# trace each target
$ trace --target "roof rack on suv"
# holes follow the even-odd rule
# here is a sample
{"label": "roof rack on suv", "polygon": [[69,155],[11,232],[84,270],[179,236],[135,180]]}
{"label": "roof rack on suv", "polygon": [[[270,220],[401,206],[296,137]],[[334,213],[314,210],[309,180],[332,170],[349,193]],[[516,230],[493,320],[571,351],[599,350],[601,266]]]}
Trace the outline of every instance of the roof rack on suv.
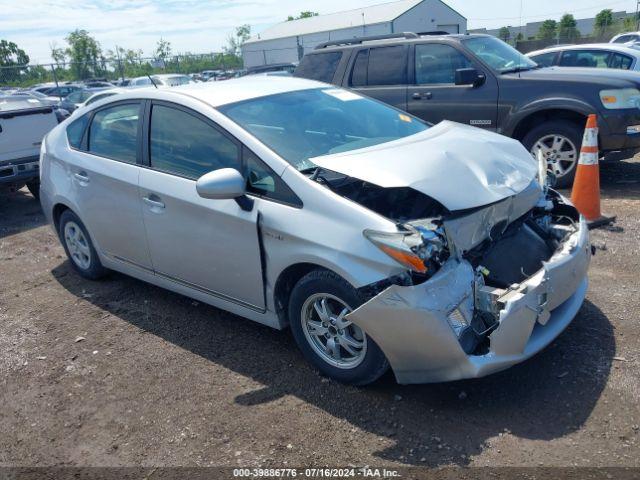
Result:
{"label": "roof rack on suv", "polygon": [[328,47],[328,46],[349,45],[359,44],[370,41],[393,39],[399,38],[412,39],[419,38],[418,34],[411,32],[404,32],[400,33],[396,33],[363,37],[356,38],[331,41],[325,42],[320,44],[315,47],[316,50]]}
{"label": "roof rack on suv", "polygon": [[422,36],[436,36],[447,35],[451,35],[451,33],[446,31],[427,31],[425,32],[418,32],[417,35]]}

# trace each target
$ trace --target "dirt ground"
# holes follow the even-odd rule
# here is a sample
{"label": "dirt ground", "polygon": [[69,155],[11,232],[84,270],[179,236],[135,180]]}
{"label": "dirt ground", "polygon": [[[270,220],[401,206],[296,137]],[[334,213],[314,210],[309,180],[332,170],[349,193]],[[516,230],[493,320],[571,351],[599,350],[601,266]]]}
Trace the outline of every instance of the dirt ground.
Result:
{"label": "dirt ground", "polygon": [[100,283],[83,280],[72,272],[60,244],[45,222],[38,203],[25,190],[0,199],[0,466],[72,465],[77,466],[364,466],[485,466],[640,466],[640,316],[640,160],[602,166],[603,209],[618,216],[617,228],[593,232],[592,240],[598,249],[590,273],[591,284],[587,300],[573,323],[549,348],[523,364],[487,378],[438,385],[398,386],[390,374],[369,388],[347,387],[322,378],[305,363],[288,331],[280,332],[116,273]]}

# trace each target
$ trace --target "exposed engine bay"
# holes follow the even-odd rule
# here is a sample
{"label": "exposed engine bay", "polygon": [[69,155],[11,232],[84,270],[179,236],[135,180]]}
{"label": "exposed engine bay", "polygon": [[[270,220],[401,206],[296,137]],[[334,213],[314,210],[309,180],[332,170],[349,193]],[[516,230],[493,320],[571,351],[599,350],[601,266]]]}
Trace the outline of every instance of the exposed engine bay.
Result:
{"label": "exposed engine bay", "polygon": [[[455,307],[447,316],[464,352],[470,355],[483,355],[489,351],[489,336],[500,324],[501,312],[512,296],[524,292],[521,284],[543,269],[545,263],[562,248],[566,239],[578,231],[579,213],[556,192],[548,188],[543,192],[535,182],[525,191],[494,204],[464,211],[451,212],[438,202],[410,187],[384,188],[323,169],[321,173],[316,172],[315,179],[334,191],[396,222],[399,232],[404,233],[402,245],[420,259],[422,265],[408,269],[406,273],[363,288],[362,292],[368,299],[373,297],[392,285],[413,286],[425,283],[451,260],[470,264],[475,273],[467,310]],[[381,242],[383,251],[387,241],[371,235],[370,239],[375,243]]]}

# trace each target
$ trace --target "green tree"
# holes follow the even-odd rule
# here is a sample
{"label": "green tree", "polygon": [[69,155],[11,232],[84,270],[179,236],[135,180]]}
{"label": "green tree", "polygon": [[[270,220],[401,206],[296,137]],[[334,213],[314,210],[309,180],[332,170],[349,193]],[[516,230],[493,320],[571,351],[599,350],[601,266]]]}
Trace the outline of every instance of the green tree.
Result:
{"label": "green tree", "polygon": [[16,43],[5,40],[0,40],[0,66],[6,66],[25,65],[29,63],[29,57],[24,50],[20,49]]}
{"label": "green tree", "polygon": [[[23,65],[27,65],[29,62],[29,58],[25,51],[21,49],[13,42],[5,40],[0,40],[0,66],[10,67]],[[0,70],[0,84],[11,84],[18,83],[27,72],[26,69],[16,68],[7,68]]]}
{"label": "green tree", "polygon": [[557,34],[558,28],[557,21],[549,19],[542,22],[538,32],[537,37],[542,40],[547,40],[547,41],[555,39]]}
{"label": "green tree", "polygon": [[632,16],[626,16],[622,21],[617,24],[616,32],[621,33],[638,30],[638,19],[635,14]]}
{"label": "green tree", "polygon": [[245,41],[249,39],[251,34],[251,29],[250,25],[246,24],[235,28],[234,34],[229,36],[227,41],[227,45],[223,49],[225,54],[237,57],[240,60],[242,52],[241,48]]}
{"label": "green tree", "polygon": [[153,55],[156,60],[161,60],[165,62],[171,57],[172,53],[171,43],[165,40],[161,37],[157,43],[156,48]]}
{"label": "green tree", "polygon": [[519,32],[517,36],[516,37],[516,43],[524,40],[524,36],[522,32]]}
{"label": "green tree", "polygon": [[504,26],[499,30],[498,36],[500,39],[506,42],[510,39],[510,31],[508,27]]}
{"label": "green tree", "polygon": [[577,22],[572,14],[564,14],[561,19],[558,26],[558,32],[561,43],[569,43],[574,41],[580,37],[580,33],[577,27]]}
{"label": "green tree", "polygon": [[301,11],[299,15],[295,17],[290,15],[291,16],[288,16],[286,21],[290,21],[307,18],[314,17],[320,15],[316,12],[308,11]]}
{"label": "green tree", "polygon": [[65,52],[72,63],[71,70],[76,79],[83,79],[92,77],[101,75],[101,67],[99,62],[102,58],[102,53],[100,45],[85,29],[76,29],[65,38],[68,46]]}
{"label": "green tree", "polygon": [[615,21],[613,15],[613,11],[610,9],[604,9],[596,15],[594,24],[595,32],[598,37],[604,37],[613,32],[614,28]]}

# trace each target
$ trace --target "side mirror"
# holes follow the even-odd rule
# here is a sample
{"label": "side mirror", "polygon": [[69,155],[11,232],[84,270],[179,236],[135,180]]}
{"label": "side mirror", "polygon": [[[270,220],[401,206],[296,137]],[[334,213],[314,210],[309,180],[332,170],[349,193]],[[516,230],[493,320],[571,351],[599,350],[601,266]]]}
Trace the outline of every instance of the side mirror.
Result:
{"label": "side mirror", "polygon": [[477,87],[483,84],[486,78],[484,74],[479,72],[474,68],[463,68],[455,70],[455,85],[472,85],[473,87]]}
{"label": "side mirror", "polygon": [[208,173],[200,177],[196,183],[196,189],[199,196],[209,199],[235,199],[245,195],[246,182],[244,178],[238,170],[231,168],[223,168]]}

